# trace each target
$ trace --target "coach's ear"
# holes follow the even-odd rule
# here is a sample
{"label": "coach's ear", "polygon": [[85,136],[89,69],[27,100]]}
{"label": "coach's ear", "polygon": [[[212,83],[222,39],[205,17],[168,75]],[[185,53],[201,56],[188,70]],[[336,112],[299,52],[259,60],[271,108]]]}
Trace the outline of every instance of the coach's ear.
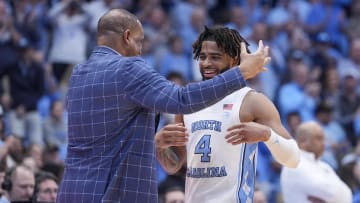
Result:
{"label": "coach's ear", "polygon": [[125,45],[126,45],[130,44],[130,33],[131,35],[130,29],[126,29],[123,33],[123,40]]}

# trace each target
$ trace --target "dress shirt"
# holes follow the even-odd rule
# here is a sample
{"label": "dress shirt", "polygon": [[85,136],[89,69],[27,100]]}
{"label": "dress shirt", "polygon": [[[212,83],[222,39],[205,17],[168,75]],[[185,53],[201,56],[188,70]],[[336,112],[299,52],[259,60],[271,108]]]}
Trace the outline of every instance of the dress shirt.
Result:
{"label": "dress shirt", "polygon": [[331,167],[326,163],[318,159],[315,159],[315,154],[301,150],[300,161],[299,166],[295,169],[283,167],[280,177],[284,203],[312,203],[308,200],[308,196],[313,196],[323,200],[328,203],[352,203],[352,194],[350,188],[342,181]]}
{"label": "dress shirt", "polygon": [[179,114],[195,112],[212,104],[238,89],[246,85],[238,68],[233,68],[221,75],[201,83],[193,83],[183,87],[174,84],[158,74],[139,57],[124,57],[108,47],[100,46],[95,48],[88,61],[78,65],[74,69],[69,84],[67,99],[68,121],[68,152],[65,164],[65,170],[56,202],[92,202],[157,203],[157,186],[155,148],[154,142],[155,126],[155,112],[165,112]]}

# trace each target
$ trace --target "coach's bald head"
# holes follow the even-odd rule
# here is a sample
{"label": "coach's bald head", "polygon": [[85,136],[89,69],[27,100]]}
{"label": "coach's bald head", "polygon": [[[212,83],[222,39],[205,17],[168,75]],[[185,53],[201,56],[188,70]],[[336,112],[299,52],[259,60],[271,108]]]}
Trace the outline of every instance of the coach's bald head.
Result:
{"label": "coach's bald head", "polygon": [[107,46],[115,50],[124,56],[135,56],[141,54],[141,44],[144,37],[144,34],[142,26],[140,22],[136,16],[126,10],[122,9],[112,9],[101,17],[98,23],[97,37],[97,41],[98,45],[103,46]]}
{"label": "coach's bald head", "polygon": [[314,153],[316,158],[319,158],[322,154],[324,150],[324,133],[322,127],[317,123],[313,121],[309,121],[311,122],[305,122],[299,125],[295,133],[296,135],[296,139],[298,143],[300,149],[310,152]]}

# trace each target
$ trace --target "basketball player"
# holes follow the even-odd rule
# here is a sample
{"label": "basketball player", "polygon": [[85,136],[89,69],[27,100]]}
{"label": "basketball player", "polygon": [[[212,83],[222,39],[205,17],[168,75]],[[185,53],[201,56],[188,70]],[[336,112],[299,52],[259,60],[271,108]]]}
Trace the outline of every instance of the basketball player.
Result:
{"label": "basketball player", "polygon": [[[200,202],[211,203],[224,202],[228,203],[237,202],[245,203],[252,202],[254,191],[257,143],[264,142],[278,162],[285,166],[293,168],[297,166],[299,161],[299,149],[296,143],[282,125],[278,111],[270,100],[262,94],[257,92],[250,88],[246,87],[235,92],[209,107],[194,113],[181,116],[177,115],[175,119],[176,124],[166,126],[156,134],[155,141],[157,149],[157,158],[168,173],[175,173],[187,161],[185,197],[187,203],[196,203]],[[199,60],[200,71],[204,80],[210,79],[223,72],[233,66],[240,63],[240,50],[241,42],[247,42],[240,36],[238,32],[232,29],[217,27],[219,28],[205,28],[193,46],[194,59]]]}

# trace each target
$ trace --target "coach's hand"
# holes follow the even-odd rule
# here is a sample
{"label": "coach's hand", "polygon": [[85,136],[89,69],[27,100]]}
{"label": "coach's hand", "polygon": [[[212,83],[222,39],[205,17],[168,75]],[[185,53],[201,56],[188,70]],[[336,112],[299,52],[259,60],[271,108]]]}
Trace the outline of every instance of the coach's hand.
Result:
{"label": "coach's hand", "polygon": [[185,127],[180,123],[176,123],[178,124],[171,124],[167,125],[160,130],[155,136],[155,143],[157,148],[167,148],[171,146],[185,146],[188,140],[188,134]]}
{"label": "coach's hand", "polygon": [[260,39],[258,48],[255,52],[251,54],[247,53],[246,49],[246,45],[243,41],[241,44],[241,55],[240,53],[241,61],[239,67],[242,74],[245,80],[250,79],[254,77],[260,73],[265,71],[268,70],[264,67],[269,63],[270,59],[269,52],[269,47],[267,46],[264,47],[262,40],[261,41]]}

